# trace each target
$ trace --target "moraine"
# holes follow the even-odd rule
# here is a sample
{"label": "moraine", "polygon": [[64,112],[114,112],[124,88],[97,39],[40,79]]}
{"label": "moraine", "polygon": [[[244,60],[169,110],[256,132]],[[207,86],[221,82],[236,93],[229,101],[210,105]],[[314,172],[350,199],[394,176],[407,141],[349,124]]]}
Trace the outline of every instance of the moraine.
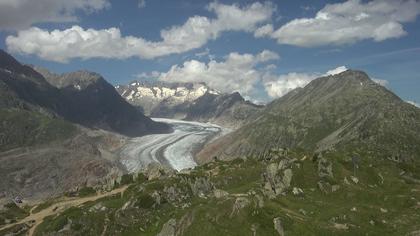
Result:
{"label": "moraine", "polygon": [[149,163],[156,162],[179,171],[183,169],[192,168],[197,165],[194,159],[194,154],[210,140],[219,135],[229,131],[217,125],[207,123],[191,122],[178,120],[158,118],[153,118],[154,121],[167,123],[171,125],[174,131],[168,134],[153,134],[131,139],[120,151],[120,162],[126,167],[129,172],[136,172],[145,168]]}

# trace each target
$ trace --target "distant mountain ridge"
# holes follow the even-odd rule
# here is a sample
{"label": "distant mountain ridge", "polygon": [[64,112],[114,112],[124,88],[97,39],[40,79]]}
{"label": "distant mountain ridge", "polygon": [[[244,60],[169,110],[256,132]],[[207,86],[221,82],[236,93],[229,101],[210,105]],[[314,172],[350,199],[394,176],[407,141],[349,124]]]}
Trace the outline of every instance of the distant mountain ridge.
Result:
{"label": "distant mountain ridge", "polygon": [[170,103],[173,106],[188,102],[192,102],[207,93],[214,94],[219,94],[219,92],[211,89],[204,83],[173,83],[157,81],[152,82],[146,81],[133,81],[126,85],[120,85],[116,86],[117,91],[129,102],[134,105],[141,107],[146,115],[152,115],[157,106],[162,102]]}
{"label": "distant mountain ridge", "polygon": [[120,85],[116,86],[117,91],[130,103],[137,106],[144,111],[144,113],[153,117],[160,117],[213,123],[232,128],[236,128],[245,123],[249,117],[262,107],[245,100],[239,93],[224,94],[209,87],[204,83],[200,82],[194,83],[171,83],[159,81],[153,82],[147,82],[133,81],[128,85]]}
{"label": "distant mountain ridge", "polygon": [[105,129],[106,130],[115,131],[128,136],[138,136],[153,133],[167,132],[171,129],[167,125],[155,122],[145,116],[134,107],[121,98],[112,85],[111,85],[100,75],[96,73],[87,71],[78,71],[59,75],[39,67],[34,67],[39,73],[44,75],[45,79],[52,85],[58,89],[66,101],[66,110],[60,113],[66,118],[73,122],[81,124],[89,127]]}
{"label": "distant mountain ridge", "polygon": [[414,158],[420,153],[420,109],[405,102],[386,88],[372,81],[365,72],[349,70],[336,75],[321,77],[311,82],[305,88],[297,89],[267,105],[253,121],[236,131],[210,144],[198,154],[198,159],[205,162],[216,156],[230,158],[247,154],[260,155],[271,148],[285,147],[294,148],[302,148],[315,151],[319,151],[335,149],[348,150],[362,150],[400,160]]}

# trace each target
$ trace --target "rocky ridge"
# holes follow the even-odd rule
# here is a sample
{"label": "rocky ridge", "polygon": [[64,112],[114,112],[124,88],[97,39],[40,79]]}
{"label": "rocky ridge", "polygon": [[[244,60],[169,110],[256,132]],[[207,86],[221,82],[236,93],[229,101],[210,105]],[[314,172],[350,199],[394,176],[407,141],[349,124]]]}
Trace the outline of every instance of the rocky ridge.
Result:
{"label": "rocky ridge", "polygon": [[349,70],[336,75],[319,78],[311,82],[304,88],[293,91],[283,97],[272,102],[251,121],[246,125],[209,145],[198,156],[198,161],[205,162],[217,155],[220,159],[244,155],[262,155],[271,148],[301,148],[319,152],[327,150],[350,150],[357,149],[361,151],[373,153],[378,156],[395,159],[399,161],[408,161],[418,158],[420,137],[420,109],[405,102],[386,88],[372,81],[364,72]]}
{"label": "rocky ridge", "polygon": [[252,115],[259,111],[262,107],[245,100],[239,93],[223,94],[210,88],[204,83],[177,83],[155,82],[144,82],[133,81],[128,86],[120,85],[116,87],[118,92],[130,103],[137,106],[147,114],[154,117],[178,119],[191,121],[208,122],[214,123],[226,127],[235,129],[246,123]]}

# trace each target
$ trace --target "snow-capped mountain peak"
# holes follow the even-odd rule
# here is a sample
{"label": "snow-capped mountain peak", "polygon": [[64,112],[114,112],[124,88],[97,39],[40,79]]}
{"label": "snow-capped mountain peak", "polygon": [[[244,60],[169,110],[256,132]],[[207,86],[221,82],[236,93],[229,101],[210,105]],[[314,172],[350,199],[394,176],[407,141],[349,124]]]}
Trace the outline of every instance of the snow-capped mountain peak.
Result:
{"label": "snow-capped mountain peak", "polygon": [[150,114],[151,110],[161,102],[164,100],[174,105],[181,104],[187,102],[191,102],[201,97],[207,93],[218,95],[219,92],[210,88],[204,83],[175,83],[153,82],[146,82],[134,81],[127,85],[119,85],[115,87],[121,95],[124,98],[131,103],[143,107],[145,114]]}

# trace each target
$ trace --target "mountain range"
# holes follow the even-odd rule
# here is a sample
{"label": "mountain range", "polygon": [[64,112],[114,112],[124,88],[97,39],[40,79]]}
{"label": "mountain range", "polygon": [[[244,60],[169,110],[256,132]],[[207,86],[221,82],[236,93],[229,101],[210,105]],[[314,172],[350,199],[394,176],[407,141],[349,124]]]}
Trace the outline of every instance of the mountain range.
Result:
{"label": "mountain range", "polygon": [[[371,80],[365,72],[351,70],[315,79],[303,88],[298,88],[264,106],[258,106],[247,101],[238,93],[222,94],[201,83],[153,83],[133,82],[129,85],[113,87],[98,74],[86,71],[56,74],[39,67],[22,65],[4,51],[0,53],[0,235],[143,235],[343,235],[419,235],[420,177],[420,109],[402,100],[391,91]],[[171,127],[151,120],[144,115],[217,123],[232,128],[232,132],[211,141],[195,157],[198,167],[176,171],[155,163],[150,164],[138,173],[128,173],[118,160],[118,151],[137,136],[172,131]],[[173,139],[154,139],[152,135],[147,135],[145,152],[134,152],[136,158],[162,151],[152,146],[158,144],[170,145],[188,135],[187,130]],[[181,152],[191,147],[184,141],[174,152]],[[191,134],[198,135],[204,131],[200,130]],[[46,200],[39,202],[28,200]]]}
{"label": "mountain range", "polygon": [[224,94],[210,88],[204,83],[179,83],[157,82],[144,82],[134,81],[126,85],[120,85],[116,86],[117,91],[130,103],[138,107],[147,115],[153,117],[179,119],[192,121],[209,122],[235,129],[246,123],[250,116],[261,110],[262,106],[256,105],[246,100],[237,92],[230,94]]}

